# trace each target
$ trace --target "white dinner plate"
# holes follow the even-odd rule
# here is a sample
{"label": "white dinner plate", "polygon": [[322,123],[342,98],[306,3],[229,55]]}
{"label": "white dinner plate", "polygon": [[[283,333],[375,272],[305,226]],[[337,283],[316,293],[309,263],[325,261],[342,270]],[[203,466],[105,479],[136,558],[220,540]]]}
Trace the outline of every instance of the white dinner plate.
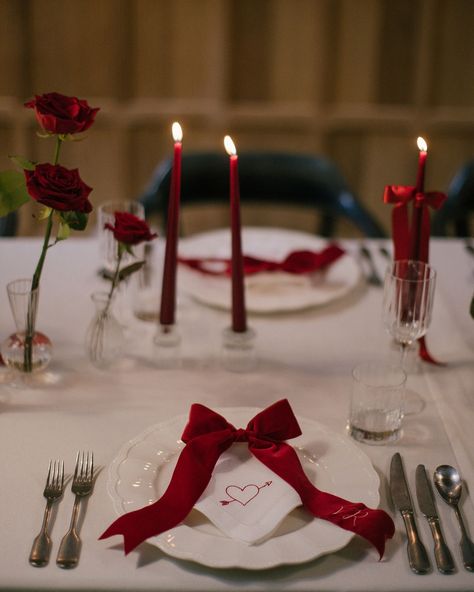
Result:
{"label": "white dinner plate", "polygon": [[[192,561],[214,568],[229,568],[264,569],[283,564],[301,563],[344,547],[355,534],[324,520],[313,518],[302,508],[298,508],[287,516],[272,537],[257,545],[251,545],[226,537],[201,514],[194,509],[183,523],[147,541],[171,556]],[[182,415],[151,427],[123,446],[109,468],[108,489],[116,511],[120,515],[151,504],[162,495],[168,484],[180,451],[184,445],[180,437],[188,418]],[[379,503],[379,478],[367,456],[346,436],[335,433],[319,423],[305,418],[298,418],[303,434],[290,442],[297,450],[305,472],[317,487],[354,502],[362,502],[374,509]],[[236,427],[244,427],[259,410],[255,408],[226,408],[217,410]]]}
{"label": "white dinner plate", "polygon": [[[358,284],[360,277],[360,267],[351,255],[346,253],[324,270],[309,274],[292,274],[281,272],[264,272],[245,277],[246,295],[246,307],[249,312],[262,314],[295,311],[325,304],[340,298],[349,292]],[[279,261],[283,260],[290,252],[297,250],[308,250],[319,251],[329,244],[327,240],[302,232],[290,230],[267,228],[246,228],[242,229],[242,248],[245,255]],[[201,303],[226,310],[231,307],[231,285],[229,277],[208,275],[189,268],[184,265],[179,265],[179,278],[180,288]],[[181,239],[179,246],[179,255],[185,258],[204,258],[209,257],[230,258],[230,231],[226,228]]]}

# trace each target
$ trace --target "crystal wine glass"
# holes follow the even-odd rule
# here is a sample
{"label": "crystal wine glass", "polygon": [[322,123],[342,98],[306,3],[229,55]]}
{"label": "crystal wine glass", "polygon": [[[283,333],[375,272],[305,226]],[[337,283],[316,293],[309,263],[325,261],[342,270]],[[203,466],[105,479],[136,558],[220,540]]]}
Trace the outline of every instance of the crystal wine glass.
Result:
{"label": "crystal wine glass", "polygon": [[392,263],[387,271],[384,284],[383,315],[385,325],[389,332],[401,347],[401,366],[404,366],[406,351],[407,347],[425,334],[430,324],[432,311],[436,278],[436,271],[425,262],[413,260],[399,260]]}

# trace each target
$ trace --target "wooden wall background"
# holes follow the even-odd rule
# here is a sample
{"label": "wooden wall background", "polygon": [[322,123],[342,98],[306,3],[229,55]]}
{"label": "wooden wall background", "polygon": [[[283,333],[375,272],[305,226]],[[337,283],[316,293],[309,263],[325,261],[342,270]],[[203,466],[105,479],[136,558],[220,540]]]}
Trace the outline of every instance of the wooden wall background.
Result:
{"label": "wooden wall background", "polygon": [[[430,148],[426,188],[445,189],[457,169],[474,154],[474,0],[0,0],[0,165],[8,168],[7,154],[21,154],[37,160],[51,159],[52,142],[35,138],[36,125],[32,113],[21,105],[33,95],[54,90],[88,99],[90,104],[102,109],[86,141],[63,147],[62,164],[79,167],[84,180],[95,188],[91,196],[96,205],[108,199],[137,197],[158,161],[171,152],[170,123],[176,118],[184,125],[185,149],[221,149],[223,135],[231,132],[240,150],[266,148],[325,154],[336,161],[355,190],[378,218],[388,224],[390,211],[381,201],[385,183],[414,183],[417,158],[416,135],[426,135]],[[21,234],[34,233],[37,227],[29,209],[22,210]],[[208,211],[193,214],[188,223],[206,223],[212,218]],[[259,223],[262,213],[250,212],[251,221]],[[228,216],[219,212],[217,217],[225,224]],[[299,222],[313,226],[303,217]]]}

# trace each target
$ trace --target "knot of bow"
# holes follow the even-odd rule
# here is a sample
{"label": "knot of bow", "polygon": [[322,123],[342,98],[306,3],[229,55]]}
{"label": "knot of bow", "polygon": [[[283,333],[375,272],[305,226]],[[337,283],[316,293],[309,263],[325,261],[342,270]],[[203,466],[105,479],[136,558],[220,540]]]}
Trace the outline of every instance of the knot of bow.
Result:
{"label": "knot of bow", "polygon": [[385,187],[384,194],[384,202],[390,204],[394,204],[397,206],[407,205],[410,201],[414,200],[416,204],[426,205],[437,211],[443,204],[447,197],[445,193],[437,191],[425,192],[419,192],[415,186],[390,185]]}

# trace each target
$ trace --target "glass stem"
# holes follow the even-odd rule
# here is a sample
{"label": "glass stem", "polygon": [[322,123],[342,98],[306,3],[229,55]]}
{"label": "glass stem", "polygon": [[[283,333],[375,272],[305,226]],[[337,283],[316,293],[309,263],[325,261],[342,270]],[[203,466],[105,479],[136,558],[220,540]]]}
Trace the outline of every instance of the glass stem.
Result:
{"label": "glass stem", "polygon": [[400,347],[401,347],[400,356],[400,366],[404,371],[405,367],[407,351],[407,344],[403,343],[402,343]]}

